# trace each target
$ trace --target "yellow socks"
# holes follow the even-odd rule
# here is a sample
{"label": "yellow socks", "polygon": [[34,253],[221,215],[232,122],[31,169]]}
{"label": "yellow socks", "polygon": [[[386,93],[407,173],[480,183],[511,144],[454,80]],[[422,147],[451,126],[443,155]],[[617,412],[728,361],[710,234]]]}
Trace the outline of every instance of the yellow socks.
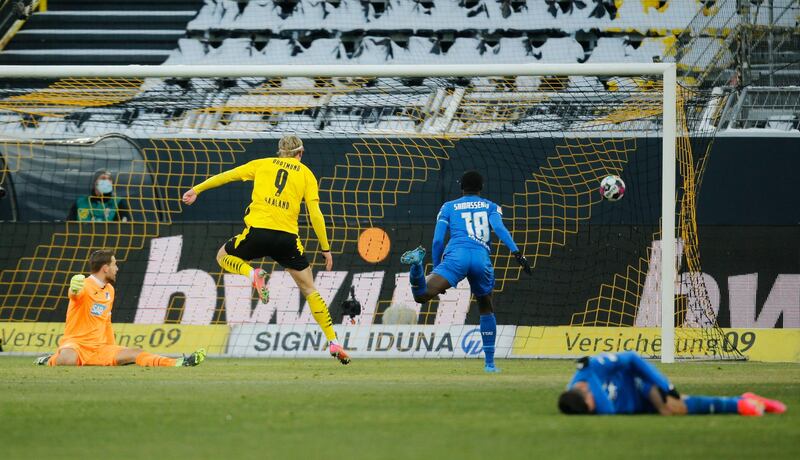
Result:
{"label": "yellow socks", "polygon": [[[314,318],[321,328],[326,338],[329,342],[336,341],[336,336],[328,308],[324,300],[317,290],[307,296],[307,300],[310,306],[311,312]],[[219,265],[225,270],[232,273],[237,273],[250,278],[253,268],[249,264],[242,259],[238,257],[230,255],[226,255],[219,261]]]}
{"label": "yellow socks", "polygon": [[312,315],[321,328],[328,342],[332,342],[336,341],[336,334],[333,328],[332,321],[328,308],[324,300],[321,296],[318,291],[314,291],[307,297]]}
{"label": "yellow socks", "polygon": [[230,255],[226,255],[218,262],[221,267],[225,270],[231,273],[235,273],[240,274],[249,278],[253,269],[254,268],[242,259],[238,257]]}

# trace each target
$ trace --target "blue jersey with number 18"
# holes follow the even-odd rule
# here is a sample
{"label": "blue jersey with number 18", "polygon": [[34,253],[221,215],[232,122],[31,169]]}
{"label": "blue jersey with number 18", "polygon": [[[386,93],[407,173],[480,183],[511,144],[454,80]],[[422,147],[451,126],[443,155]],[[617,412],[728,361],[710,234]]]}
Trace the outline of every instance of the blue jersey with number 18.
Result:
{"label": "blue jersey with number 18", "polygon": [[[502,210],[498,205],[477,195],[465,195],[458,199],[445,203],[440,210],[437,220],[432,248],[433,273],[445,278],[451,286],[457,286],[460,281],[467,277],[473,293],[478,296],[488,295],[494,287],[494,274],[489,252],[492,229],[513,253],[519,250],[502,221]],[[450,237],[447,247],[443,250],[445,236],[449,231]]]}
{"label": "blue jersey with number 18", "polygon": [[450,236],[446,249],[467,248],[482,248],[489,252],[491,237],[490,219],[501,219],[502,213],[500,206],[477,195],[466,195],[455,200],[447,202],[441,207],[436,223],[447,223]]}

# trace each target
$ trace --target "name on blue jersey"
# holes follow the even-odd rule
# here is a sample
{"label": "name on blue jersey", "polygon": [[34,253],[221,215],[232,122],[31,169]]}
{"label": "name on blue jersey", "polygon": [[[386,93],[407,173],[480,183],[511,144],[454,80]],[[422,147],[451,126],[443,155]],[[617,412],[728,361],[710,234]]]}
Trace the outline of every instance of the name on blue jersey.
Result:
{"label": "name on blue jersey", "polygon": [[481,209],[486,208],[487,210],[490,206],[490,203],[481,201],[472,201],[470,202],[463,202],[454,204],[454,210],[475,209]]}

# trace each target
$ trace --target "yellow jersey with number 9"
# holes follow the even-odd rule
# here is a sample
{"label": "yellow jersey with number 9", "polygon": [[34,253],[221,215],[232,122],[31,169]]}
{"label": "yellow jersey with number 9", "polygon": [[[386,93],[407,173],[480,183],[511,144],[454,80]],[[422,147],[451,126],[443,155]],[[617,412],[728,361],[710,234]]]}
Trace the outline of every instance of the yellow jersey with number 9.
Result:
{"label": "yellow jersey with number 9", "polygon": [[324,219],[319,208],[319,191],[316,178],[309,168],[301,163],[299,159],[293,158],[268,158],[256,160],[212,177],[193,188],[198,193],[237,180],[254,182],[251,200],[244,217],[245,224],[250,227],[278,230],[297,235],[301,201],[305,200],[313,228],[323,250],[329,249],[325,228]]}

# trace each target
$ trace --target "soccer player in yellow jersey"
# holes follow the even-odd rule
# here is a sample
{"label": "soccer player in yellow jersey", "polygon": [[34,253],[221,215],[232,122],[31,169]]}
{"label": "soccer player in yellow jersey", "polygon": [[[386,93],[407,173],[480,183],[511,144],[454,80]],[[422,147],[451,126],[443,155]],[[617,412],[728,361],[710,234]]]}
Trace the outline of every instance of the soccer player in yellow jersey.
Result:
{"label": "soccer player in yellow jersey", "polygon": [[88,278],[81,274],[73,275],[68,293],[69,301],[64,332],[55,354],[40,357],[35,362],[40,365],[59,366],[113,366],[131,364],[164,367],[195,366],[201,363],[205,358],[205,350],[201,349],[187,357],[175,359],[149,353],[137,348],[129,348],[116,345],[111,322],[111,314],[115,293],[113,285],[118,271],[115,257],[111,251],[99,250],[92,253],[89,260],[91,273]]}
{"label": "soccer player in yellow jersey", "polygon": [[193,187],[184,194],[182,199],[185,204],[191,205],[202,192],[236,180],[253,181],[252,201],[245,212],[245,230],[222,245],[217,254],[217,261],[224,270],[248,277],[264,303],[268,302],[269,292],[266,286],[267,274],[260,268],[253,268],[247,261],[268,256],[284,267],[291,276],[310,305],[312,315],[320,326],[330,345],[330,354],[344,365],[350,362],[349,356],[337,340],[327,305],[315,286],[310,265],[304,254],[304,249],[298,236],[298,219],[301,201],[305,200],[312,226],[321,247],[327,272],[332,269],[333,261],[326,233],[325,221],[319,206],[318,184],[314,174],[301,161],[304,151],[303,143],[297,136],[290,135],[282,137],[278,144],[278,157],[259,159],[216,175]]}

